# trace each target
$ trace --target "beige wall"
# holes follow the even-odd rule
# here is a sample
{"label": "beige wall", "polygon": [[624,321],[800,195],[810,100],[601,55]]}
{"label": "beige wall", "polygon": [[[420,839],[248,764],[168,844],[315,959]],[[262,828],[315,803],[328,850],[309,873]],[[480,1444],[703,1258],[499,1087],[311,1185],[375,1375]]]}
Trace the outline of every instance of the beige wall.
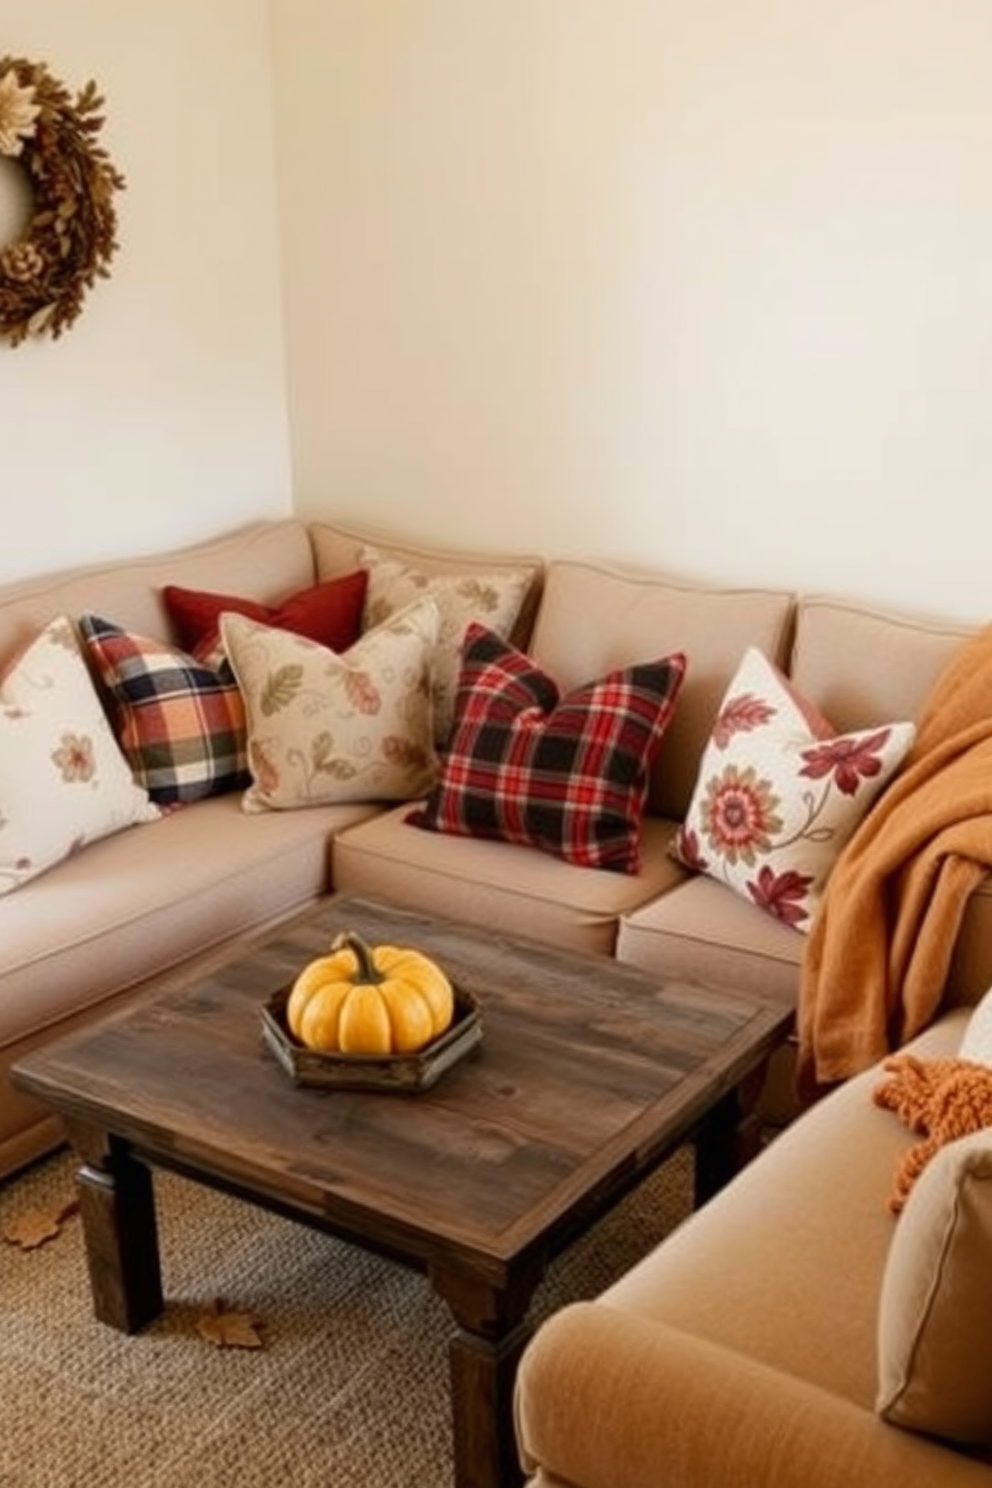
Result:
{"label": "beige wall", "polygon": [[965,617],[992,617],[992,9],[991,0],[271,0],[295,492],[304,513],[337,513],[437,539],[611,553],[723,579],[828,588]]}
{"label": "beige wall", "polygon": [[[120,248],[109,281],[97,284],[76,324],[57,343],[48,338],[13,349],[0,343],[0,579],[109,555],[129,554],[195,539],[260,515],[286,513],[291,505],[279,284],[267,9],[258,0],[0,0],[0,53],[41,61],[74,90],[93,76],[105,94],[107,122],[99,138],[129,181],[118,202]],[[11,176],[0,176],[0,224],[14,203]]]}
{"label": "beige wall", "polygon": [[128,178],[113,278],[93,291],[83,317],[62,341],[0,350],[0,575],[186,541],[263,513],[335,514],[431,539],[610,554],[718,579],[820,587],[979,620],[991,615],[992,487],[992,2],[985,0],[73,0],[0,0],[0,49],[47,62],[66,81],[95,76],[108,97],[105,141]]}

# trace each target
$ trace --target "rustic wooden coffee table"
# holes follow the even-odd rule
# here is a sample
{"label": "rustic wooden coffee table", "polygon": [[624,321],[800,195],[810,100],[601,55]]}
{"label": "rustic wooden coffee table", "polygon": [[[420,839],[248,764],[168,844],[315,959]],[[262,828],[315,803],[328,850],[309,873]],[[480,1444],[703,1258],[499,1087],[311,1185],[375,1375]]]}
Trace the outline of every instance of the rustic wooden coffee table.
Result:
{"label": "rustic wooden coffee table", "polygon": [[[332,897],[275,931],[243,944],[194,981],[149,998],[25,1057],[14,1070],[14,1082],[58,1111],[81,1162],[77,1182],[96,1317],[127,1332],[139,1329],[161,1311],[163,1301],[151,1168],[158,1164],[424,1270],[458,1324],[449,1349],[456,1488],[504,1488],[520,1479],[510,1412],[513,1378],[527,1330],[527,1307],[545,1264],[689,1136],[697,1140],[697,1197],[706,1197],[733,1169],[740,1090],[790,1029],[788,1010],[701,986],[663,982],[606,958],[575,955],[360,900]],[[262,1041],[261,1004],[346,927],[372,941],[417,945],[436,957],[482,1003],[482,1044],[422,1093],[404,1094],[297,1088]]]}

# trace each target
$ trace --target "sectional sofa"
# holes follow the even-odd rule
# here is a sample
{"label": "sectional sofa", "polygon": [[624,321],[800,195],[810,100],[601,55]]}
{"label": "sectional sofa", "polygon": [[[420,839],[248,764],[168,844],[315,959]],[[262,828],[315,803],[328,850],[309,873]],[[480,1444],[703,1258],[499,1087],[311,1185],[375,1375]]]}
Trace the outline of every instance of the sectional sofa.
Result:
{"label": "sectional sofa", "polygon": [[[148,772],[127,777],[107,818],[68,836],[41,872],[9,852],[0,821],[0,871],[17,879],[0,897],[0,1174],[9,1174],[59,1143],[58,1124],[9,1084],[8,1069],[29,1048],[132,997],[211,963],[236,939],[265,929],[331,890],[369,895],[635,963],[660,975],[722,983],[796,1004],[807,936],[833,858],[902,766],[932,687],[975,629],[925,616],[897,615],[833,596],[696,584],[661,572],[551,555],[439,551],[328,523],[288,519],[257,523],[186,549],[48,575],[0,588],[0,726],[29,711],[31,647],[82,657],[113,741],[122,744],[121,697],[139,703],[133,682],[184,657],[222,680],[188,705],[213,728],[210,758],[171,764],[165,775],[180,796],[185,772],[201,780],[178,801],[155,789],[155,748],[129,740]],[[656,1483],[749,1483],[842,1482],[812,1471],[836,1429],[853,1443],[844,1482],[922,1481],[949,1456],[963,1484],[989,1477],[964,1457],[880,1422],[872,1406],[873,1330],[893,1219],[884,1208],[886,1169],[913,1137],[866,1096],[866,1073],[794,1120],[798,1110],[787,1056],[764,1092],[766,1118],[790,1129],[612,1295],[570,1310],[541,1329],[521,1373],[520,1450],[536,1483],[584,1488]],[[467,711],[457,686],[470,654],[480,683],[472,698],[545,699],[549,679],[593,714],[604,702],[622,716],[621,742],[641,705],[655,708],[655,739],[641,780],[620,744],[613,748],[624,872],[575,808],[523,812],[515,833],[465,834],[492,771],[449,768],[447,722]],[[327,585],[336,605],[355,574],[364,576],[356,646],[401,645],[411,688],[400,704],[384,774],[363,776],[355,764],[374,724],[361,724],[348,760],[326,729],[300,742],[279,733],[326,648],[306,629]],[[992,890],[980,880],[964,906],[940,990],[934,1049],[955,1049],[968,1012],[992,982]],[[769,800],[747,749],[773,716],[789,718],[788,738],[770,745],[777,770],[798,736],[814,757]],[[230,687],[242,701],[248,751],[236,760],[216,710],[231,706]],[[811,1424],[798,1455],[763,1456],[743,1438],[792,1439],[796,1421]],[[732,813],[748,795],[762,809],[761,831],[741,839]],[[425,734],[410,698],[427,693],[446,728]],[[215,607],[216,630],[188,628],[213,595],[236,602]],[[274,710],[265,679],[296,679]],[[745,1466],[714,1468],[725,1445]],[[831,741],[854,739],[843,767]],[[623,815],[643,801],[632,838]],[[201,779],[229,770],[228,789]],[[429,674],[416,658],[434,646]],[[594,678],[608,690],[582,694]]]}
{"label": "sectional sofa", "polygon": [[[39,577],[0,588],[0,667],[8,669],[50,623],[65,618],[78,634],[81,616],[93,616],[130,634],[177,647],[186,639],[164,598],[168,588],[243,597],[284,609],[315,586],[356,572],[363,549],[372,540],[382,562],[446,580],[500,573],[523,577],[512,633],[571,684],[676,641],[697,653],[673,722],[657,772],[665,784],[646,827],[643,868],[637,876],[580,867],[513,844],[449,838],[404,825],[404,804],[359,799],[297,810],[243,811],[240,790],[210,795],[123,831],[110,831],[0,898],[0,1173],[10,1172],[60,1140],[57,1125],[7,1081],[9,1066],[33,1045],[173,975],[184,976],[240,935],[262,930],[333,888],[391,896],[404,903],[512,927],[603,954],[614,952],[622,919],[687,877],[666,851],[672,817],[687,798],[693,764],[719,694],[745,636],[782,660],[786,655],[794,601],[786,594],[709,591],[669,584],[652,575],[616,575],[593,564],[545,562],[525,555],[435,553],[318,523],[286,520],[252,525],[186,549]],[[781,926],[757,926],[772,945]],[[17,856],[12,844],[0,863]]]}
{"label": "sectional sofa", "polygon": [[[949,1142],[930,1160],[898,1216],[889,1210],[897,1172],[916,1136],[874,1097],[893,1076],[873,1067],[845,1083],[796,1119],[762,1153],[601,1296],[569,1304],[542,1324],[526,1349],[517,1376],[517,1431],[523,1466],[532,1488],[887,1488],[986,1488],[992,1483],[992,1380],[988,1321],[992,1304],[992,1134],[987,1130]],[[910,1046],[921,1062],[956,1056],[968,1031],[968,1010],[948,1012]]]}

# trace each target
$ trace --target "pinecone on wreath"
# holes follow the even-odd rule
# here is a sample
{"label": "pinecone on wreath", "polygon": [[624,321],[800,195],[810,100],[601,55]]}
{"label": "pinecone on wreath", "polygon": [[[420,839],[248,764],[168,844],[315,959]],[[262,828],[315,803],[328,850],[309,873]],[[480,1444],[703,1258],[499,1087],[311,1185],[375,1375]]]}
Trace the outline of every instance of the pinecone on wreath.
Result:
{"label": "pinecone on wreath", "polygon": [[45,265],[45,260],[37,248],[31,242],[21,242],[10,245],[0,253],[0,272],[13,281],[26,284],[42,276]]}

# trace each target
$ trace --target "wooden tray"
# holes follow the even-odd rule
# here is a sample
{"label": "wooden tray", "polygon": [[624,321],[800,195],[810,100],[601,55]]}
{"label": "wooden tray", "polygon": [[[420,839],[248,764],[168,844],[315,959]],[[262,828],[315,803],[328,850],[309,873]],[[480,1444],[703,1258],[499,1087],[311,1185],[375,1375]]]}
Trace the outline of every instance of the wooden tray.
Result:
{"label": "wooden tray", "polygon": [[292,986],[285,986],[271,996],[261,1008],[262,1030],[264,1039],[280,1064],[296,1085],[328,1088],[415,1092],[429,1089],[443,1073],[478,1044],[482,1037],[481,1011],[476,998],[464,989],[454,987],[455,1008],[453,1022],[446,1032],[418,1051],[406,1055],[370,1056],[323,1053],[302,1046],[289,1031],[285,1017],[285,1009]]}

